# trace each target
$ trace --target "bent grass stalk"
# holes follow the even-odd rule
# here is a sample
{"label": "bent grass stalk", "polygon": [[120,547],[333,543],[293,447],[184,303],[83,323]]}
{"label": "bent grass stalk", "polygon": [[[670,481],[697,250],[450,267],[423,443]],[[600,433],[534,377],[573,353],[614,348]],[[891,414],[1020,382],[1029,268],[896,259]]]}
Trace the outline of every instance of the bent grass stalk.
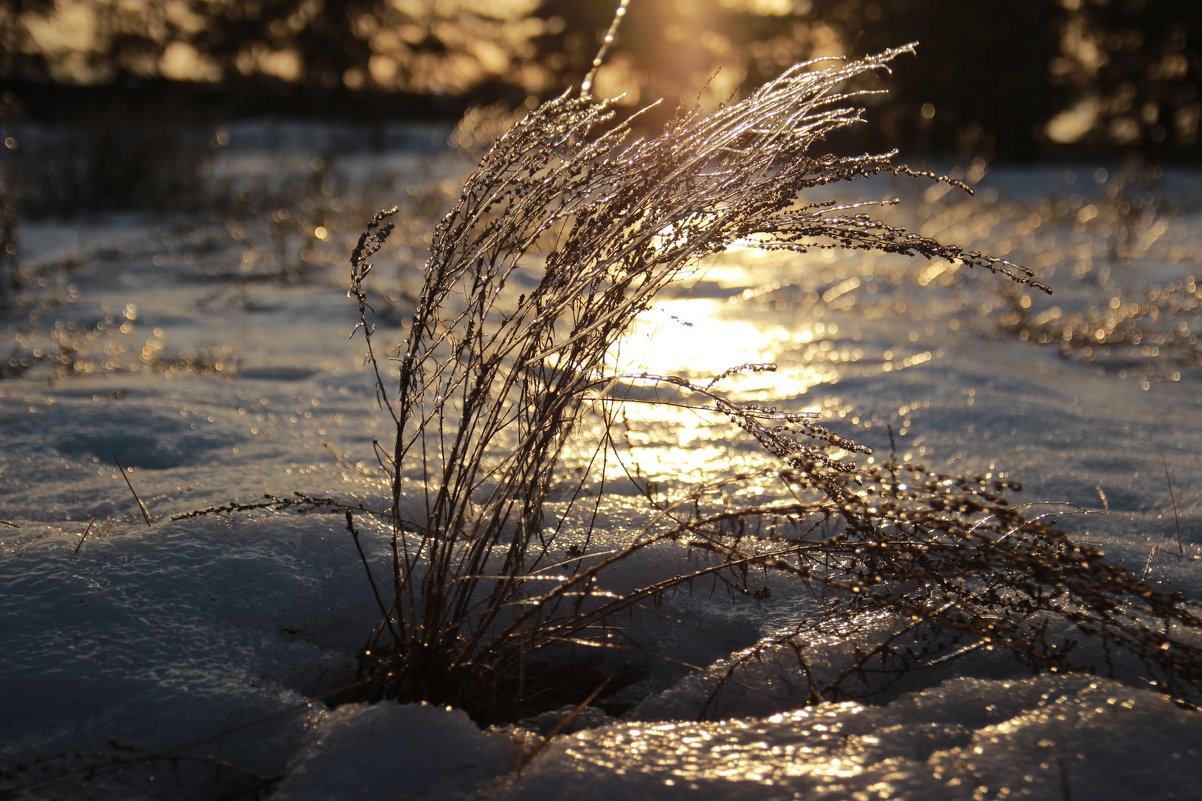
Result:
{"label": "bent grass stalk", "polygon": [[[381,405],[396,428],[391,446],[376,445],[390,490],[391,572],[383,615],[365,650],[361,669],[375,697],[454,704],[487,721],[540,709],[539,693],[563,699],[532,679],[548,651],[608,647],[615,618],[704,578],[751,595],[750,568],[792,575],[830,600],[823,615],[732,658],[728,678],[770,650],[790,649],[807,698],[831,698],[869,692],[866,673],[897,675],[992,645],[1007,648],[1037,669],[1068,669],[1078,640],[1135,656],[1145,675],[1179,698],[1196,700],[1202,653],[1188,638],[1202,630],[1198,609],[1101,560],[1100,552],[1074,542],[1044,519],[1029,519],[1006,501],[1015,486],[988,476],[946,476],[909,463],[862,464],[853,457],[868,450],[799,414],[726,397],[718,386],[732,371],[718,365],[713,381],[617,370],[615,350],[637,316],[689,266],[736,243],[800,253],[826,248],[860,249],[947,260],[997,273],[1041,291],[1050,291],[1022,266],[887,225],[871,209],[895,201],[807,201],[807,190],[887,174],[968,186],[897,163],[895,152],[847,157],[817,152],[829,135],[862,121],[860,80],[914,49],[908,46],[858,60],[801,63],[750,95],[708,114],[682,109],[658,136],[640,138],[609,102],[572,90],[542,104],[500,137],[466,181],[458,200],[434,230],[424,281],[403,340],[387,360],[376,347],[368,281],[373,259],[392,231],[393,208],[374,217],[353,253],[351,282]],[[612,427],[635,389],[727,418],[772,456],[773,466],[668,497],[645,490],[643,523],[618,538],[595,531],[607,465],[623,458]],[[850,655],[844,670],[821,676],[807,668],[807,644],[823,632],[847,632],[871,610],[889,610],[896,625]],[[613,592],[606,584],[636,553],[668,542],[704,556],[692,571]],[[565,449],[587,416],[601,423],[582,470],[565,469]],[[748,503],[735,489],[767,480],[779,490],[775,499]],[[595,680],[575,689],[574,705],[596,688]]]}

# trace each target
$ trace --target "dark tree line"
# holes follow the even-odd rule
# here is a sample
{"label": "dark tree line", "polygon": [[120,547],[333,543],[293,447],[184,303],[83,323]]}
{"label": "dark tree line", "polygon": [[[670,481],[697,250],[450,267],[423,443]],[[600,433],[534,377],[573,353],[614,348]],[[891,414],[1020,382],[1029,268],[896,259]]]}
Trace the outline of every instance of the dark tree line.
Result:
{"label": "dark tree line", "polygon": [[[919,41],[919,57],[897,64],[887,103],[872,114],[876,138],[909,147],[984,152],[1022,161],[1049,155],[1111,156],[1121,151],[1141,153],[1145,158],[1197,161],[1202,152],[1202,4],[1194,0],[1011,0],[1007,2],[969,3],[947,0],[809,0],[792,3],[793,12],[776,16],[748,15],[736,5],[697,1],[692,5],[709,10],[704,24],[729,41],[744,58],[747,83],[759,83],[794,59],[829,53],[831,31],[843,53],[856,55]],[[673,75],[673,60],[679,61],[683,43],[670,41],[662,5],[633,6],[620,47],[648,73],[661,77],[660,94],[671,94],[662,77]],[[572,76],[586,71],[593,41],[583,32],[603,28],[607,18],[595,5],[564,0],[545,0],[543,10],[568,21],[564,33],[543,43],[547,53],[564,53]],[[1069,130],[1070,139],[1058,142],[1048,123],[1075,113],[1084,115],[1086,130]],[[708,74],[722,65],[720,59],[693,40],[683,46]]]}
{"label": "dark tree line", "polygon": [[[1202,141],[1202,5],[1195,0],[1020,0],[971,4],[953,0],[687,0],[680,2],[634,0],[610,59],[613,85],[629,90],[634,103],[654,98],[713,101],[741,86],[758,84],[792,62],[816,55],[861,54],[918,40],[919,57],[898,63],[890,94],[872,114],[875,138],[904,146],[942,151],[965,149],[1021,160],[1060,154],[1102,156],[1124,151],[1155,159],[1197,160]],[[181,51],[197,63],[195,79],[237,91],[279,92],[285,83],[300,97],[312,92],[338,95],[405,92],[411,96],[439,98],[448,114],[470,101],[552,95],[586,74],[617,0],[421,0],[156,0],[141,7],[112,0],[1,0],[4,80],[63,84],[63,54],[40,50],[34,35],[38,22],[87,4],[96,22],[95,39],[74,61],[87,63],[93,79],[112,84],[163,77],[179,80]]]}

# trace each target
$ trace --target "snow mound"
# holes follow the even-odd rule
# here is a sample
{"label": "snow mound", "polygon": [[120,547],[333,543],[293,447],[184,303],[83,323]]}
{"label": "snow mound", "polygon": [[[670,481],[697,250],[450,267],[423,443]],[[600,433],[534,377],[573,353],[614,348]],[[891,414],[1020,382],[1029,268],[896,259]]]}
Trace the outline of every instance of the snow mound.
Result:
{"label": "snow mound", "polygon": [[499,732],[483,732],[461,712],[427,705],[380,704],[375,706],[346,705],[328,714],[314,727],[308,744],[289,765],[288,775],[273,797],[279,801],[366,801],[394,797],[409,799],[476,799],[482,789],[514,766],[518,750],[510,739]]}
{"label": "snow mound", "polygon": [[615,798],[718,799],[729,801],[776,799],[956,799],[963,798],[1090,799],[1094,801],[1202,797],[1202,773],[1196,767],[1202,754],[1195,713],[1179,709],[1160,695],[1089,677],[1046,677],[1012,681],[954,679],[932,690],[911,694],[883,706],[831,703],[760,718],[739,718],[716,722],[618,723],[555,740],[502,797],[511,801],[610,801]]}

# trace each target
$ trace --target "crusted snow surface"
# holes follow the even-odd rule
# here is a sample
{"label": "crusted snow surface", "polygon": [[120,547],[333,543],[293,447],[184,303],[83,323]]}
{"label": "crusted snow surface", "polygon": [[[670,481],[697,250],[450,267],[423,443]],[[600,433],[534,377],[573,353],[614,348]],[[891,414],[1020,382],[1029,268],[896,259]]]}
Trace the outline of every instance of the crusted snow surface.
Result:
{"label": "crusted snow surface", "polygon": [[[695,722],[713,681],[733,654],[801,619],[805,595],[778,582],[768,602],[701,591],[667,597],[662,613],[632,619],[630,625],[700,671],[655,665],[623,718],[588,709],[543,748],[555,716],[513,727],[480,731],[460,712],[430,706],[346,705],[329,710],[319,697],[354,680],[358,653],[379,614],[342,514],[284,512],[180,514],[296,492],[379,509],[385,494],[370,443],[388,431],[362,360],[340,271],[358,228],[331,226],[312,246],[301,274],[255,270],[303,249],[283,235],[254,240],[255,223],[129,216],[26,224],[22,232],[23,261],[41,283],[25,290],[37,307],[3,321],[15,347],[0,393],[0,793],[25,798],[215,798],[241,794],[297,799],[409,798],[590,799],[1157,799],[1202,797],[1202,718],[1141,685],[1083,676],[1030,676],[1002,657],[981,656],[865,701],[801,706],[781,666],[765,662],[741,676],[747,691],[726,694],[715,721]],[[648,319],[654,354],[684,357],[690,346],[706,350],[707,364],[776,359],[782,380],[834,426],[880,450],[890,444],[934,467],[1004,471],[1027,486],[1023,496],[1126,566],[1195,598],[1202,597],[1201,396],[1198,367],[1069,355],[999,331],[996,320],[1005,295],[991,279],[941,266],[837,253],[790,260],[738,250],[715,259]],[[1093,171],[996,171],[971,202],[919,196],[923,230],[1030,263],[1057,289],[1053,300],[1036,299],[1035,314],[1057,302],[1067,312],[1105,298],[1116,286],[1134,292],[1197,275],[1200,243],[1196,181],[1170,175],[1157,190],[1161,205],[1117,217],[1112,241],[1081,223],[1112,213],[1121,198]],[[748,455],[721,420],[648,420],[633,452],[648,477],[705,472]],[[629,582],[687,566],[690,555],[666,546],[627,564]],[[380,576],[387,571],[386,538],[362,518],[365,561]],[[619,540],[629,499],[616,492],[602,518]],[[412,286],[419,263],[403,245],[395,286]],[[812,655],[835,660],[848,643],[831,641]],[[152,518],[147,527],[118,462]],[[400,339],[390,322],[380,328],[380,342]],[[388,169],[419,169],[395,159]]]}

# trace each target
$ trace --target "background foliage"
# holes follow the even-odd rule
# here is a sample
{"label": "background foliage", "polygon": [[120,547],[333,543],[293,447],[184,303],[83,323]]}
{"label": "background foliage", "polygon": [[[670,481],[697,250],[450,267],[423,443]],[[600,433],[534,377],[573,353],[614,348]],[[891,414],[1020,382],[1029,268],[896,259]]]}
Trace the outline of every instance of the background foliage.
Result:
{"label": "background foliage", "polygon": [[[898,66],[907,76],[873,114],[863,147],[886,141],[911,153],[960,151],[1015,160],[1136,154],[1147,160],[1197,160],[1202,102],[1202,10],[1191,0],[1026,0],[990,4],[921,0],[660,0],[633,3],[623,33],[597,86],[600,93],[624,90],[631,105],[655,98],[722,100],[741,87],[758,85],[798,60],[822,55],[858,55],[920,39],[920,57]],[[501,99],[513,104],[553,95],[585,74],[615,4],[569,0],[91,0],[6,0],[0,8],[4,82],[32,118],[82,116],[93,103],[133,93],[148,107],[172,96],[231,115],[262,113],[384,117],[455,116],[469,104]],[[68,91],[81,84],[92,87],[88,92]]]}

